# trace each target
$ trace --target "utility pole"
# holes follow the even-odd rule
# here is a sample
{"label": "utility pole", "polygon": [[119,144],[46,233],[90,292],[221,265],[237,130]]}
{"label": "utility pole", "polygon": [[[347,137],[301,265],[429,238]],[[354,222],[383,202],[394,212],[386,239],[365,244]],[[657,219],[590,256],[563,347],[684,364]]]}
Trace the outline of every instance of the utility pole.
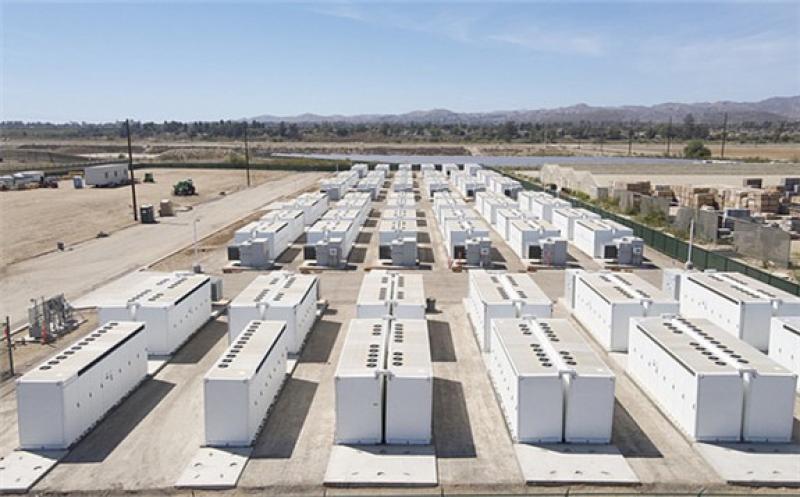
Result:
{"label": "utility pole", "polygon": [[134,221],[138,221],[137,203],[135,185],[135,180],[133,162],[132,154],[131,135],[129,120],[127,118],[125,123],[127,135],[128,161],[132,196],[133,214]]}
{"label": "utility pole", "polygon": [[13,346],[11,334],[10,321],[10,317],[6,315],[4,330],[4,334],[6,339],[9,363],[9,372],[12,377],[15,375],[13,353]]}
{"label": "utility pole", "polygon": [[631,156],[632,154],[632,147],[633,133],[633,129],[631,128],[628,133],[628,154],[626,155]]}
{"label": "utility pole", "polygon": [[724,159],[726,142],[727,134],[727,127],[728,115],[727,111],[724,115],[722,135],[721,154],[721,158]]}
{"label": "utility pole", "polygon": [[244,135],[245,153],[246,171],[247,183],[247,187],[251,187],[250,168],[249,155],[248,132],[248,124],[245,120],[244,129]]}
{"label": "utility pole", "polygon": [[670,117],[667,132],[666,156],[670,156],[671,141],[672,129],[672,117]]}

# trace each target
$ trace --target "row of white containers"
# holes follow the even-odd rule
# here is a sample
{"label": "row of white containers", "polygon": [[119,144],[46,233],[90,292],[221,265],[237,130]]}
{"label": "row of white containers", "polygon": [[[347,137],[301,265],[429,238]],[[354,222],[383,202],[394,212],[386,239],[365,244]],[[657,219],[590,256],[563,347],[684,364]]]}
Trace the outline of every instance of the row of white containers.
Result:
{"label": "row of white containers", "polygon": [[468,265],[476,266],[489,265],[491,255],[491,243],[489,231],[489,227],[471,207],[451,192],[435,192],[433,209],[449,257],[454,260],[465,260]]}
{"label": "row of white containers", "polygon": [[350,192],[342,197],[340,201],[333,204],[328,212],[319,220],[306,230],[306,243],[304,249],[304,260],[315,260],[318,265],[329,266],[337,266],[345,263],[355,242],[361,227],[366,220],[371,209],[371,194],[364,192]]}

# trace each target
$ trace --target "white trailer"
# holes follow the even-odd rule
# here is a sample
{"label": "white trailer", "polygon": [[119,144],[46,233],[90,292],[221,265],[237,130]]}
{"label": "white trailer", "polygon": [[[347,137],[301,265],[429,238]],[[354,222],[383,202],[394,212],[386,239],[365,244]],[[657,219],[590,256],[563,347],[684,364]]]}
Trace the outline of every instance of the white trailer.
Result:
{"label": "white trailer", "polygon": [[365,275],[358,295],[356,307],[358,318],[383,318],[389,316],[399,319],[425,319],[425,300],[424,287],[422,275],[380,270],[373,270]]}
{"label": "white trailer", "polygon": [[621,224],[611,220],[601,219],[580,219],[574,221],[573,230],[573,242],[576,247],[587,255],[593,258],[604,259],[617,259],[618,253],[618,249],[616,241],[625,237],[633,237],[633,230]]}
{"label": "white trailer", "polygon": [[397,319],[391,321],[386,366],[387,374],[386,383],[385,442],[389,444],[430,444],[432,439],[433,385],[432,363],[427,321],[423,319]]}
{"label": "white trailer", "polygon": [[549,318],[552,314],[553,303],[535,282],[527,274],[509,273],[502,271],[473,270],[469,272],[469,284],[468,297],[465,301],[466,310],[472,321],[476,337],[482,352],[490,352],[492,348],[491,320],[501,318],[516,318],[530,316],[540,318]]}
{"label": "white trailer", "polygon": [[184,273],[169,274],[159,281],[151,281],[144,287],[131,288],[131,292],[119,294],[117,299],[110,299],[97,307],[98,321],[103,324],[115,321],[138,321],[146,323],[147,353],[153,356],[167,356],[172,354],[211,318],[211,278],[204,275]]}
{"label": "white trailer", "polygon": [[384,376],[381,372],[386,369],[386,352],[389,321],[381,319],[352,319],[349,325],[334,377],[336,426],[335,427],[335,443],[340,444],[379,444],[383,442],[383,409],[385,386]]}
{"label": "white trailer", "polygon": [[797,375],[790,372],[746,343],[732,336],[706,319],[690,319],[666,315],[659,317],[632,319],[630,325],[630,349],[627,360],[627,372],[676,424],[693,440],[720,442],[787,442],[791,439]]}
{"label": "white trailer", "polygon": [[[800,317],[776,317],[771,320],[770,338],[769,357],[796,375],[800,375]],[[798,392],[800,392],[800,383],[798,383]]]}
{"label": "white trailer", "polygon": [[677,314],[679,310],[678,302],[661,290],[632,273],[621,274],[607,271],[589,272],[578,269],[568,269],[566,273],[565,288],[565,304],[575,317],[607,351],[623,352],[628,350],[628,333],[630,318],[637,317],[658,316],[662,314]]}
{"label": "white trailer", "polygon": [[800,297],[788,293],[739,273],[727,272],[688,272],[680,275],[679,289],[681,313],[685,316],[707,318],[736,337],[764,352],[769,351],[770,321],[773,316],[800,316]]}
{"label": "white trailer", "polygon": [[265,321],[255,320],[249,322],[204,377],[204,408],[205,440],[206,446],[229,447],[244,447],[252,445],[279,393],[286,377],[288,333],[286,323],[281,321]]}
{"label": "white trailer", "polygon": [[229,322],[228,338],[231,343],[240,335],[250,321],[255,320],[263,321],[268,320],[285,322],[287,326],[286,337],[286,345],[290,354],[299,354],[316,319],[317,303],[320,297],[319,280],[318,276],[298,274],[285,271],[275,271],[268,274],[259,275],[241,292],[231,301],[228,312]]}
{"label": "white trailer", "polygon": [[577,330],[565,319],[512,318],[491,320],[491,329],[493,346],[487,361],[489,373],[514,442],[527,443],[609,443],[611,438],[614,404],[615,376],[585,341]]}
{"label": "white trailer", "polygon": [[122,163],[117,164],[107,164],[91,166],[84,168],[84,179],[86,184],[90,186],[97,186],[101,187],[108,186],[114,186],[128,184],[130,180],[129,173],[128,164]]}
{"label": "white trailer", "polygon": [[574,229],[575,221],[582,219],[591,219],[600,220],[601,216],[586,209],[567,207],[557,208],[552,210],[552,224],[560,230],[563,237],[570,241],[574,240]]}
{"label": "white trailer", "polygon": [[20,448],[29,450],[50,449],[65,449],[71,446],[101,420],[109,410],[127,396],[147,376],[147,340],[144,323],[138,322],[114,321],[103,325],[22,376],[16,383],[17,410]]}

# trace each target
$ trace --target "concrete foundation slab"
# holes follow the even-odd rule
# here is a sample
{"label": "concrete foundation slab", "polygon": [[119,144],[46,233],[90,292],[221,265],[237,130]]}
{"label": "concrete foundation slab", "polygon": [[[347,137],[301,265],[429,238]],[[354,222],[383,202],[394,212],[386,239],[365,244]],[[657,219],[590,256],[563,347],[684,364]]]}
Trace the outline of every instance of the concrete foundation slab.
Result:
{"label": "concrete foundation slab", "polygon": [[350,445],[337,445],[332,448],[324,481],[325,485],[330,486],[356,487],[361,486],[391,487],[436,486],[438,481],[435,452],[433,445],[364,445],[360,446]]}
{"label": "concrete foundation slab", "polygon": [[235,487],[247,463],[253,448],[218,448],[204,447],[197,452],[174,486],[181,488],[212,489],[226,489]]}
{"label": "concrete foundation slab", "polygon": [[800,487],[800,444],[796,443],[781,444],[777,443],[741,443],[721,444],[695,443],[694,447],[720,476],[729,483],[764,486],[772,485],[779,486],[795,486]]}
{"label": "concrete foundation slab", "polygon": [[569,444],[545,444],[541,445],[521,444],[514,444],[518,462],[524,478],[528,484],[595,484],[628,485],[638,484],[639,480],[617,448],[613,445]]}
{"label": "concrete foundation slab", "polygon": [[149,356],[147,363],[147,376],[153,377],[168,363],[172,356]]}
{"label": "concrete foundation slab", "polygon": [[44,476],[66,455],[67,451],[33,451],[17,450],[0,459],[0,493],[25,493]]}

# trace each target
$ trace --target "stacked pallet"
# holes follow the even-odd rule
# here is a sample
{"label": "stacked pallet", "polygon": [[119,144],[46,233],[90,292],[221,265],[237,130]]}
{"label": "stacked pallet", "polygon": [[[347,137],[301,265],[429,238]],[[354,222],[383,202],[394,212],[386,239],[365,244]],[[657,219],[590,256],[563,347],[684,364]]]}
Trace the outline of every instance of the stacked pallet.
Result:
{"label": "stacked pallet", "polygon": [[680,206],[695,208],[699,208],[706,205],[713,205],[716,199],[716,189],[706,186],[682,185],[673,185],[674,193],[677,200]]}
{"label": "stacked pallet", "polygon": [[630,182],[626,181],[616,180],[613,184],[613,190],[619,190],[632,192],[641,194],[645,195],[649,195],[651,190],[651,185],[649,181],[634,181]]}

